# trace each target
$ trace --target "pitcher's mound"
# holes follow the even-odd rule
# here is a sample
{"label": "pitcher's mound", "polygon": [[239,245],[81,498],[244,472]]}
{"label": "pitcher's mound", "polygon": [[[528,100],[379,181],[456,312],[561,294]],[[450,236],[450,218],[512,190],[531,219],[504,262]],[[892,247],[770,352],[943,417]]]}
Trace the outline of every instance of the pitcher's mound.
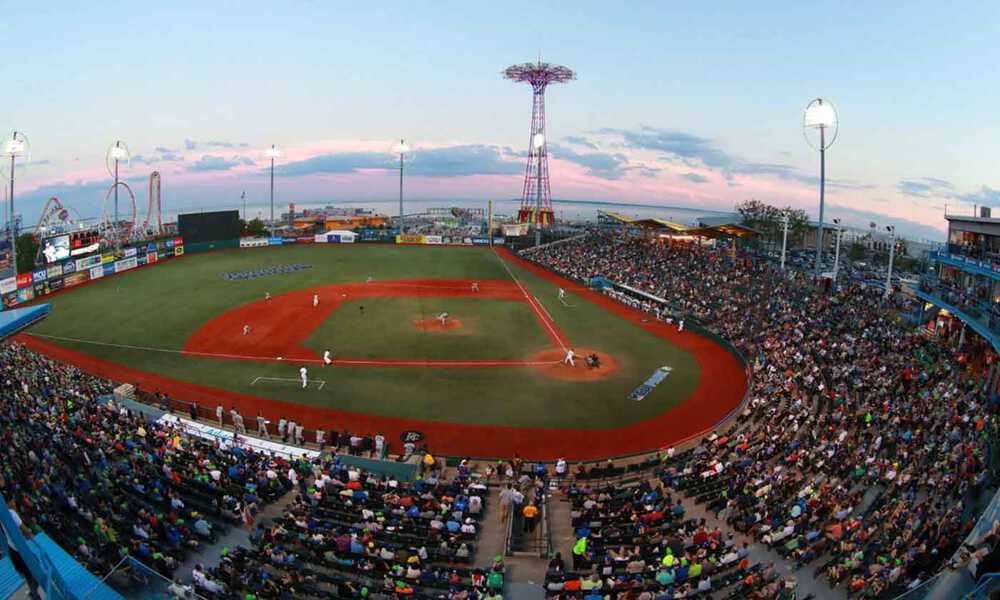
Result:
{"label": "pitcher's mound", "polygon": [[[527,360],[534,362],[550,363],[533,367],[547,376],[558,379],[580,381],[593,381],[606,378],[617,372],[619,368],[619,364],[613,356],[591,348],[574,348],[575,356],[575,367],[564,363],[566,351],[556,348],[550,348],[534,354]],[[600,366],[592,368],[587,363],[587,357],[594,353],[599,357]]]}
{"label": "pitcher's mound", "polygon": [[422,331],[435,332],[455,330],[463,327],[461,320],[450,316],[443,324],[439,319],[433,318],[428,318],[414,321],[414,325],[418,331]]}

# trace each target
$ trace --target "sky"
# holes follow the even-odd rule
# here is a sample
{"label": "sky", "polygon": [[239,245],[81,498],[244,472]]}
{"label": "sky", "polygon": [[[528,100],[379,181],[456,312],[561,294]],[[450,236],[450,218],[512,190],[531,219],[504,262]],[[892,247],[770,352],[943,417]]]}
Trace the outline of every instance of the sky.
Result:
{"label": "sky", "polygon": [[415,148],[406,186],[410,198],[477,200],[517,198],[521,193],[531,117],[531,88],[502,79],[501,69],[540,58],[575,70],[577,80],[549,87],[546,98],[552,196],[557,199],[662,204],[724,211],[749,198],[819,213],[819,154],[803,139],[802,110],[816,96],[833,103],[841,119],[838,136],[826,154],[826,218],[860,226],[893,224],[910,237],[943,238],[945,212],[971,214],[976,204],[1000,207],[998,88],[1000,9],[995,3],[785,2],[780,3],[550,2],[170,2],[157,6],[138,3],[7,3],[3,10],[8,58],[0,63],[0,132],[24,131],[31,143],[31,159],[16,166],[15,200],[28,225],[35,223],[46,199],[53,195],[85,217],[100,216],[110,181],[104,162],[109,144],[125,140],[133,157],[121,174],[135,191],[140,220],[145,210],[149,172],[160,171],[165,211],[236,207],[244,190],[249,204],[264,205],[269,195],[266,148],[276,144],[276,203],[389,200],[399,192],[388,150],[401,137]]}

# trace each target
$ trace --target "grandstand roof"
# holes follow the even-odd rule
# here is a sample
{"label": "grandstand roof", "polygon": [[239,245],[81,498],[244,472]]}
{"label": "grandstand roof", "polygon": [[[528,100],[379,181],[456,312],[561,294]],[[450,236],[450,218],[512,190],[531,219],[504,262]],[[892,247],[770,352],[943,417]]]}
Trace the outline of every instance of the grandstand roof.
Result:
{"label": "grandstand roof", "polygon": [[673,233],[706,237],[715,239],[727,237],[748,237],[760,234],[760,231],[742,224],[737,217],[702,217],[698,219],[699,227],[691,227],[667,220],[652,218],[631,218],[618,213],[603,211],[599,211],[603,216],[631,226],[649,230],[668,230]]}

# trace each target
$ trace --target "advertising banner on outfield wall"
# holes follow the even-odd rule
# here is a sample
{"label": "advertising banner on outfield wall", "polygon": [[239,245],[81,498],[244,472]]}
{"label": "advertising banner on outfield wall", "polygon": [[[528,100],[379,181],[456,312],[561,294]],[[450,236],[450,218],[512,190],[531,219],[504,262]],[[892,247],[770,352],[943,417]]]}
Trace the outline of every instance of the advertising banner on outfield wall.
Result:
{"label": "advertising banner on outfield wall", "polygon": [[174,240],[172,239],[168,239],[164,242],[165,244],[165,248],[169,249],[173,249],[175,245]]}
{"label": "advertising banner on outfield wall", "polygon": [[243,248],[264,247],[268,246],[268,242],[267,238],[240,238],[240,247]]}
{"label": "advertising banner on outfield wall", "polygon": [[284,240],[280,237],[270,237],[272,238],[268,238],[268,245],[273,246],[283,245]]}
{"label": "advertising banner on outfield wall", "polygon": [[32,285],[32,275],[29,271],[28,273],[21,273],[16,276],[16,284],[18,289],[25,288]]}
{"label": "advertising banner on outfield wall", "polygon": [[115,263],[110,263],[108,264],[102,265],[101,269],[102,268],[105,276],[109,276],[115,274]]}
{"label": "advertising banner on outfield wall", "polygon": [[46,295],[51,291],[46,281],[41,281],[35,283],[33,287],[35,297],[40,297]]}
{"label": "advertising banner on outfield wall", "polygon": [[114,253],[105,253],[101,255],[101,264],[106,264],[113,263],[115,259]]}
{"label": "advertising banner on outfield wall", "polygon": [[16,291],[2,295],[3,309],[8,309],[16,307],[18,303],[17,293]]}
{"label": "advertising banner on outfield wall", "polygon": [[7,294],[16,291],[17,285],[16,277],[11,277],[0,280],[0,294]]}
{"label": "advertising banner on outfield wall", "polygon": [[99,267],[94,267],[89,270],[89,278],[92,280],[102,278],[104,275],[104,266],[97,266]]}
{"label": "advertising banner on outfield wall", "polygon": [[61,265],[63,271],[63,275],[71,274],[77,271],[76,265],[75,261],[67,261]]}
{"label": "advertising banner on outfield wall", "polygon": [[75,261],[77,271],[83,271],[102,264],[102,255],[96,255],[80,259]]}
{"label": "advertising banner on outfield wall", "polygon": [[430,235],[424,237],[424,244],[442,244],[443,240],[442,236]]}
{"label": "advertising banner on outfield wall", "polygon": [[137,262],[136,258],[132,257],[133,258],[127,258],[123,260],[117,261],[114,263],[115,267],[115,273],[119,273],[137,267]]}
{"label": "advertising banner on outfield wall", "polygon": [[48,276],[47,273],[47,269],[43,268],[41,269],[37,269],[32,272],[32,282],[38,282],[46,280]]}
{"label": "advertising banner on outfield wall", "polygon": [[50,279],[57,278],[62,276],[64,272],[62,264],[54,264],[47,267],[47,277]]}
{"label": "advertising banner on outfield wall", "polygon": [[174,248],[174,256],[182,256],[184,253],[184,246],[180,245],[176,245]]}
{"label": "advertising banner on outfield wall", "polygon": [[147,252],[146,259],[147,264],[152,264],[158,262],[158,255],[156,251]]}
{"label": "advertising banner on outfield wall", "polygon": [[129,247],[124,250],[124,257],[127,258],[133,257],[137,256],[137,249],[134,247]]}
{"label": "advertising banner on outfield wall", "polygon": [[64,277],[64,287],[70,287],[75,286],[86,282],[90,279],[88,271],[79,271]]}
{"label": "advertising banner on outfield wall", "polygon": [[27,287],[18,290],[17,293],[18,303],[24,303],[29,301],[34,298],[34,289],[31,287]]}
{"label": "advertising banner on outfield wall", "polygon": [[48,283],[50,291],[56,291],[64,287],[64,281],[61,277],[57,279],[51,279]]}
{"label": "advertising banner on outfield wall", "polygon": [[481,246],[489,245],[489,237],[473,237],[470,242],[474,245],[483,245]]}
{"label": "advertising banner on outfield wall", "polygon": [[425,236],[422,235],[405,234],[401,235],[396,235],[396,243],[401,244],[421,244],[425,243]]}

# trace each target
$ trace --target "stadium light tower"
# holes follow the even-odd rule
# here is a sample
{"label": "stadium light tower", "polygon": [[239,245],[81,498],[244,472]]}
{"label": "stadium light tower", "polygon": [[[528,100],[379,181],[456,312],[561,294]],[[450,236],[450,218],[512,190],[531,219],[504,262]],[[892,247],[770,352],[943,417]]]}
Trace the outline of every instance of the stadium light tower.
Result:
{"label": "stadium light tower", "polygon": [[404,227],[403,188],[403,174],[405,164],[412,161],[411,147],[401,138],[398,144],[394,144],[390,151],[393,156],[398,156],[399,162],[399,229],[400,235],[405,234]]}
{"label": "stadium light tower", "polygon": [[14,208],[14,186],[15,164],[17,157],[23,156],[30,161],[30,144],[23,132],[15,131],[4,141],[2,149],[3,154],[10,157],[9,186],[9,229],[11,248],[11,255],[12,271],[16,277],[18,273],[16,250],[16,220]]}
{"label": "stadium light tower", "polygon": [[266,154],[270,159],[270,231],[271,237],[274,237],[274,165],[276,157],[280,156],[280,149],[279,151],[273,143],[272,145],[266,152]]}
{"label": "stadium light tower", "polygon": [[537,180],[536,191],[536,200],[534,225],[535,227],[535,246],[541,245],[541,226],[540,217],[542,213],[542,184],[541,180],[542,174],[542,151],[545,146],[545,137],[544,132],[537,132],[532,139],[532,147],[537,151],[538,163],[536,171]]}
{"label": "stadium light tower", "polygon": [[808,144],[820,152],[820,198],[815,270],[816,278],[820,275],[822,262],[825,195],[825,152],[835,141],[839,132],[839,119],[835,108],[830,102],[817,97],[809,103],[804,111],[803,124],[803,133]]}
{"label": "stadium light tower", "polygon": [[113,177],[114,201],[114,229],[116,240],[116,248],[120,241],[118,233],[119,221],[119,204],[118,197],[119,175],[119,168],[120,162],[125,161],[127,166],[130,162],[130,153],[126,143],[120,140],[116,140],[109,147],[106,154],[106,166],[110,175]]}
{"label": "stadium light tower", "polygon": [[894,253],[896,242],[896,235],[895,226],[890,225],[886,227],[886,231],[890,233],[890,238],[889,242],[890,248],[889,258],[885,288],[884,297],[887,298],[891,295],[891,285]]}
{"label": "stadium light tower", "polygon": [[[531,132],[529,138],[529,151],[522,194],[522,203],[519,212],[519,221],[523,223],[534,223],[536,228],[536,240],[541,239],[537,229],[552,222],[554,215],[552,208],[545,138],[545,109],[544,96],[546,87],[550,84],[567,82],[576,79],[575,73],[568,67],[546,63],[539,61],[535,63],[525,63],[509,67],[502,72],[503,77],[516,82],[529,83],[533,90],[533,102]],[[538,139],[542,140],[540,146],[535,143]]]}

